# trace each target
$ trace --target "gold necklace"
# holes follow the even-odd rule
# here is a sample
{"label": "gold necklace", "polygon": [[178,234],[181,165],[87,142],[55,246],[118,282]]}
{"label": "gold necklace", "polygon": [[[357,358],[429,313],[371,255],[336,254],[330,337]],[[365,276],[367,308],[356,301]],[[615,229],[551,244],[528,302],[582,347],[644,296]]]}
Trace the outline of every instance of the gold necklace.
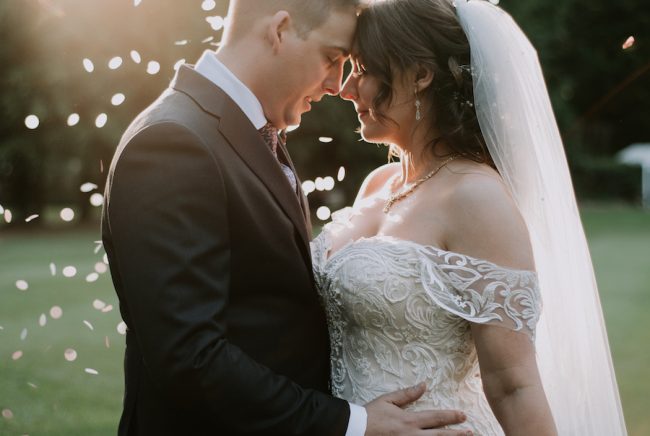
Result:
{"label": "gold necklace", "polygon": [[430,172],[421,178],[417,180],[407,189],[401,192],[396,193],[390,196],[383,209],[383,213],[388,213],[393,204],[401,200],[409,195],[420,185],[432,177],[436,174],[445,166],[452,161],[460,156],[456,154],[457,155],[453,155],[444,161],[440,165]]}

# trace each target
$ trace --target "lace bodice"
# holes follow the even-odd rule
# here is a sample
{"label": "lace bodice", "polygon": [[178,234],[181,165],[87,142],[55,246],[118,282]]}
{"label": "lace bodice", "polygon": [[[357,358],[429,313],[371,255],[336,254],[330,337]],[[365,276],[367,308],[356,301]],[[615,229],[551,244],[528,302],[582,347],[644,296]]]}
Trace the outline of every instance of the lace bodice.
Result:
{"label": "lace bodice", "polygon": [[352,241],[329,257],[332,233],[349,219],[351,208],[333,214],[333,220],[312,243],[313,264],[318,288],[327,313],[331,343],[332,379],[332,394],[357,404],[364,404],[385,393],[425,381],[428,387],[427,393],[410,408],[415,410],[448,408],[463,410],[468,416],[467,426],[480,435],[498,435],[503,434],[488,405],[482,389],[476,352],[471,335],[470,322],[497,325],[527,334],[532,340],[541,307],[535,272],[507,269],[483,260],[388,236],[375,236]]}

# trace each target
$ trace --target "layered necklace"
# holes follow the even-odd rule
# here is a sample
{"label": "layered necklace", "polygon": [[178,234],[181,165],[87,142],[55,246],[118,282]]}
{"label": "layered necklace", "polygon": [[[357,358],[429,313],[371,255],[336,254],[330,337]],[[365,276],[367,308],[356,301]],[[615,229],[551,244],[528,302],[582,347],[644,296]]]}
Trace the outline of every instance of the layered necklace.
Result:
{"label": "layered necklace", "polygon": [[405,198],[411,194],[415,189],[423,183],[431,178],[435,175],[444,167],[453,160],[457,159],[460,155],[456,154],[451,156],[445,160],[437,167],[427,174],[413,183],[407,188],[390,196],[383,209],[383,213],[388,213],[392,206],[397,202]]}

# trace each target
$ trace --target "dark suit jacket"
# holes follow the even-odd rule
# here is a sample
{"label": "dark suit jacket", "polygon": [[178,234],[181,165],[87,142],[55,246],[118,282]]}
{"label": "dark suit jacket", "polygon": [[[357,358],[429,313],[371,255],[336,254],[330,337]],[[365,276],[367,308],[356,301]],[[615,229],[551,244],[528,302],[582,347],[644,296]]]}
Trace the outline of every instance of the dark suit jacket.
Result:
{"label": "dark suit jacket", "polygon": [[114,157],[108,178],[102,232],[122,316],[128,327],[126,339],[124,408],[118,434],[124,435],[344,435],[349,417],[349,404],[327,395],[329,376],[329,345],[325,317],[313,284],[306,214],[272,153],[243,112],[220,89],[189,67],[182,67],[170,88],[135,120],[124,135]]}

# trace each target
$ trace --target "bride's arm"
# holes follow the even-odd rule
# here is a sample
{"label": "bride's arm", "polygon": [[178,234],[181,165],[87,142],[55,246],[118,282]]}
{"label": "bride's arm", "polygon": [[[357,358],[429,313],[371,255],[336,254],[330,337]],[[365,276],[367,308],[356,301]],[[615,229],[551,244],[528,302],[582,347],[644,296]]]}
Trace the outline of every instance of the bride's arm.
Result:
{"label": "bride's arm", "polygon": [[[536,362],[534,344],[526,333],[498,326],[471,323],[472,332],[477,351],[485,394],[494,413],[507,435],[557,435],[556,429],[542,385]],[[463,177],[450,200],[447,244],[450,250],[490,261],[498,265],[515,269],[534,270],[534,262],[526,227],[512,199],[498,178],[477,174]]]}

